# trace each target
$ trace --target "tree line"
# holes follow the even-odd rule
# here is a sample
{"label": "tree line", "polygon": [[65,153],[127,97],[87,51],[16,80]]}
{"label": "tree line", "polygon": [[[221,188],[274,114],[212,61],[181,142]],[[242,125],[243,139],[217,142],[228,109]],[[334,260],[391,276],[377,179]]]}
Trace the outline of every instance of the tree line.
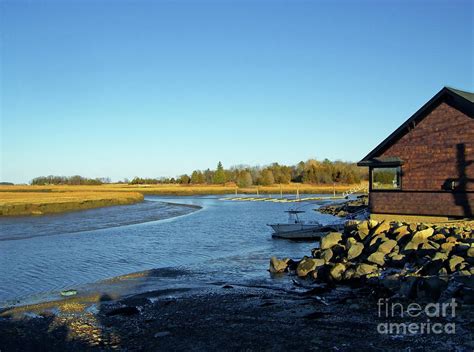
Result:
{"label": "tree line", "polygon": [[265,167],[240,165],[225,169],[220,161],[215,169],[195,170],[190,174],[184,174],[174,178],[167,178],[147,179],[136,177],[128,183],[133,184],[158,184],[162,183],[195,184],[217,184],[234,183],[240,187],[248,187],[254,185],[261,185],[266,186],[276,184],[287,184],[291,182],[299,183],[322,184],[342,183],[349,184],[358,183],[369,178],[366,168],[358,167],[355,163],[339,161],[331,161],[327,159],[320,161],[313,159],[302,161],[295,165],[289,166],[274,163]]}
{"label": "tree line", "polygon": [[[291,166],[282,165],[275,163],[263,167],[257,166],[238,165],[225,169],[220,161],[215,169],[195,170],[190,174],[185,174],[175,177],[144,178],[134,177],[131,181],[126,179],[117,183],[134,184],[193,184],[222,185],[228,183],[233,183],[240,187],[248,187],[254,185],[268,186],[275,184],[287,184],[291,182],[315,184],[330,184],[334,183],[355,184],[368,179],[367,169],[359,167],[354,163],[349,162],[311,159],[305,162],[303,161]],[[99,185],[111,182],[109,178],[86,178],[75,174],[75,176],[40,176],[31,181],[31,185]]]}
{"label": "tree line", "polygon": [[34,178],[31,182],[32,185],[101,185],[105,183],[111,183],[110,178],[88,178],[77,175],[71,176],[55,176],[51,175],[49,176],[42,176]]}

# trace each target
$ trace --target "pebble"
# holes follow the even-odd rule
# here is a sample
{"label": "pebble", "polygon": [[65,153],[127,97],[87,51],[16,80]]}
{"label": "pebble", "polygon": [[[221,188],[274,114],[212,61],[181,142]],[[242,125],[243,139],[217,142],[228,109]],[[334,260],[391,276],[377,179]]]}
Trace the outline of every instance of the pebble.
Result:
{"label": "pebble", "polygon": [[155,339],[156,338],[165,337],[170,335],[172,334],[168,331],[160,331],[162,332],[158,332],[154,334]]}

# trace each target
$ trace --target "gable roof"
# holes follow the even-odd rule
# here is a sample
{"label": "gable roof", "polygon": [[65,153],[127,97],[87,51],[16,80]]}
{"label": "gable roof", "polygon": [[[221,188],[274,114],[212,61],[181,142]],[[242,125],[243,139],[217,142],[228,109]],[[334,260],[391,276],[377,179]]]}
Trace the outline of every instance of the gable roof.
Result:
{"label": "gable roof", "polygon": [[445,87],[445,88],[453,93],[458,95],[473,103],[474,103],[474,93],[469,92],[460,90],[453,88],[449,87]]}
{"label": "gable roof", "polygon": [[374,164],[380,164],[380,160],[377,162],[376,158],[412,129],[432,111],[436,107],[443,101],[459,110],[474,119],[474,93],[460,90],[449,87],[443,87],[438,93],[425,104],[406,121],[375,148],[357,164],[360,166],[368,166]]}

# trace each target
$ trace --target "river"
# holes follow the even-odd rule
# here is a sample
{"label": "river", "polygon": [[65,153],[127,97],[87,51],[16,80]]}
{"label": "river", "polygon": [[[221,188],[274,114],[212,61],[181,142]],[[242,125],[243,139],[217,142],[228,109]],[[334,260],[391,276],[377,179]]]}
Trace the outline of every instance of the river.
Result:
{"label": "river", "polygon": [[[270,256],[299,258],[310,253],[315,244],[310,242],[297,242],[273,239],[267,223],[287,221],[284,211],[293,205],[286,203],[225,201],[216,196],[169,197],[147,196],[143,203],[36,217],[0,218],[0,307],[36,302],[56,298],[61,290],[80,287],[116,276],[158,268],[155,274],[161,272],[160,286],[196,283],[207,284],[218,283],[273,282],[267,270]],[[306,211],[302,217],[327,223],[334,221],[334,217],[312,211],[326,202],[322,201],[317,203],[297,204]],[[152,289],[156,279],[152,285],[144,286],[140,290]]]}

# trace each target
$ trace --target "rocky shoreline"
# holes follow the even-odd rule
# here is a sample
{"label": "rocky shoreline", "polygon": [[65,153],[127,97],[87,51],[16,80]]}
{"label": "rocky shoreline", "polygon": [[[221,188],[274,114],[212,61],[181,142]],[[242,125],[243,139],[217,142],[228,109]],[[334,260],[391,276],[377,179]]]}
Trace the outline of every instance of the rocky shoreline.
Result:
{"label": "rocky shoreline", "polygon": [[315,210],[320,213],[327,214],[340,217],[345,217],[351,214],[353,214],[364,210],[368,210],[368,195],[360,195],[355,199],[346,201],[342,203],[325,205]]}
{"label": "rocky shoreline", "polygon": [[436,300],[455,296],[465,303],[474,304],[474,229],[469,222],[453,225],[434,225],[380,222],[370,220],[361,222],[353,221],[347,222],[343,233],[333,232],[322,239],[320,248],[313,248],[311,255],[299,261],[289,259],[279,260],[273,257],[270,262],[270,271],[274,273],[292,272],[301,277],[307,277],[319,282],[330,284],[362,282],[369,285],[381,286],[393,294],[408,298],[427,298]]}

